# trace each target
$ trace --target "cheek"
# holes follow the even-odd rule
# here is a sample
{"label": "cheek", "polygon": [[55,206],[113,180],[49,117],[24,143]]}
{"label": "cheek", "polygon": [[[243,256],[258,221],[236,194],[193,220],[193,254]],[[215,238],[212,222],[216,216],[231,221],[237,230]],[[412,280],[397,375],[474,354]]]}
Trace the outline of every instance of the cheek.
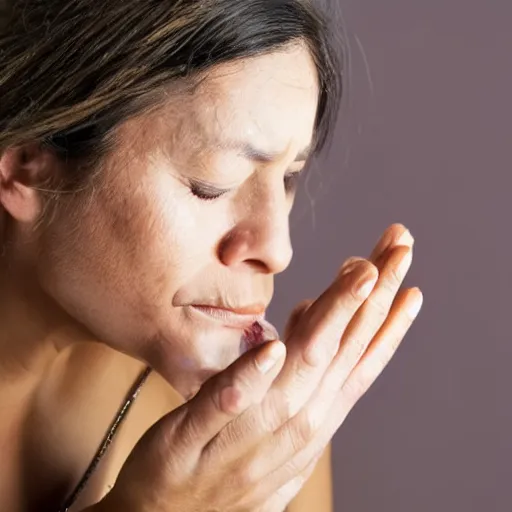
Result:
{"label": "cheek", "polygon": [[63,212],[45,239],[46,246],[39,264],[44,289],[70,314],[90,328],[94,334],[117,343],[125,343],[131,338],[151,338],[159,328],[169,321],[174,296],[179,289],[195,279],[197,275],[207,272],[214,258],[215,236],[209,223],[200,216],[200,206],[185,193],[177,192],[164,178],[158,182],[146,183],[144,188],[125,192],[122,196],[101,190],[86,207],[69,204],[69,211],[75,211],[74,220]]}
{"label": "cheek", "polygon": [[172,298],[173,284],[177,282],[182,268],[178,256],[169,246],[178,240],[171,221],[164,221],[165,214],[159,209],[158,204],[139,193],[129,197],[106,197],[99,192],[92,203],[75,214],[75,221],[64,215],[57,219],[46,234],[42,257],[38,263],[43,288],[70,314],[91,328],[94,333],[112,339],[142,332],[152,328],[157,309]]}
{"label": "cheek", "polygon": [[[168,303],[174,290],[187,276],[189,262],[183,249],[191,244],[187,234],[194,232],[191,219],[179,214],[180,210],[170,201],[161,201],[157,193],[147,189],[139,189],[137,192],[115,200],[101,202],[99,207],[83,222],[92,255],[97,265],[95,273],[104,276],[102,281],[108,281],[111,289],[130,308],[139,310],[139,315],[154,317],[153,310]],[[187,229],[183,229],[185,219],[188,224]]]}

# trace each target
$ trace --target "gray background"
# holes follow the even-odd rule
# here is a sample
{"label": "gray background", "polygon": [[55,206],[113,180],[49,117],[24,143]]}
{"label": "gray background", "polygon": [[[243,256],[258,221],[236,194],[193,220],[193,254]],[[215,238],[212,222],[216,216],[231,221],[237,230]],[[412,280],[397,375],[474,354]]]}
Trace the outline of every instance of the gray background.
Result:
{"label": "gray background", "polygon": [[511,238],[509,233],[512,148],[511,132],[512,52],[512,3],[508,0],[341,0],[351,51],[351,83],[330,155],[317,165],[293,215],[292,230],[296,257],[289,271],[279,278],[270,316],[281,328],[291,307],[302,297],[314,297],[328,285],[343,259],[353,254],[367,255],[381,232],[390,222],[404,222],[416,238],[415,261],[406,285],[420,285],[426,298],[423,311],[392,363],[347,419],[334,440],[335,512],[427,512],[511,511],[512,405],[509,395],[512,388],[510,328]]}

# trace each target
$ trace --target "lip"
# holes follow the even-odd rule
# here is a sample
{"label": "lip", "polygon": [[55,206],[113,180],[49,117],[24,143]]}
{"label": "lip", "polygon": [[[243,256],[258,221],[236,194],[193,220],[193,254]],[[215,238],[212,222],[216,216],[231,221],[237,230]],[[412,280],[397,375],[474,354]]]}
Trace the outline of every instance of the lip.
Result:
{"label": "lip", "polygon": [[216,309],[233,313],[239,315],[243,315],[260,316],[265,314],[266,308],[263,304],[255,304],[243,307],[236,308],[232,308],[226,307],[207,304],[192,304],[193,307],[203,308],[212,310]]}
{"label": "lip", "polygon": [[227,327],[238,329],[245,329],[250,327],[254,322],[263,321],[265,318],[265,309],[258,306],[257,311],[255,307],[251,308],[226,309],[224,308],[205,305],[198,305],[194,304],[189,306],[190,308],[202,315],[218,321]]}

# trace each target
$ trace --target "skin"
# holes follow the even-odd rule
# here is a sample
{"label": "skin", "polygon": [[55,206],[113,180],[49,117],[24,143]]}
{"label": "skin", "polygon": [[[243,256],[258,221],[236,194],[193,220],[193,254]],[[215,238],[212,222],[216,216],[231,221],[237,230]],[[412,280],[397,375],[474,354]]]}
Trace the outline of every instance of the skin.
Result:
{"label": "skin", "polygon": [[[318,94],[316,72],[308,51],[300,45],[283,51],[217,67],[193,94],[170,94],[163,107],[120,126],[115,150],[107,159],[92,190],[62,196],[52,221],[35,230],[45,203],[35,184],[66,171],[62,163],[35,143],[5,152],[0,161],[0,232],[7,243],[0,264],[0,409],[8,420],[0,424],[0,441],[5,469],[0,468],[0,500],[10,511],[54,510],[84,472],[129,389],[147,363],[155,368],[110,450],[73,511],[80,510],[99,501],[112,486],[135,447],[143,447],[149,430],[163,419],[173,420],[189,406],[198,410],[189,417],[204,418],[205,380],[224,371],[247,350],[241,342],[243,329],[233,329],[196,313],[189,304],[221,303],[228,307],[267,307],[272,297],[274,276],[286,269],[292,257],[288,221],[294,198],[290,175],[305,167],[304,153],[312,142]],[[331,311],[332,319],[340,318],[341,303],[332,293],[293,321],[312,339],[316,337],[314,329],[326,329],[319,311]],[[328,451],[314,476],[290,505],[290,512],[300,512],[308,501],[330,492]],[[375,258],[375,265],[363,265],[355,277],[368,279],[380,270],[390,273],[407,253],[392,253],[390,261],[378,263],[378,254],[405,230],[394,225]],[[396,311],[414,301],[411,293],[399,296],[382,342],[402,338],[409,325]],[[195,196],[191,182],[201,180],[228,192],[210,202]],[[234,148],[234,139],[267,154],[266,158]],[[327,338],[339,342],[341,326],[331,319]],[[296,404],[288,404],[300,410],[305,382],[290,383],[297,392]],[[291,340],[290,366],[307,340]],[[388,285],[385,299],[388,310],[398,289]],[[134,465],[137,482],[148,472]],[[325,401],[318,395],[318,419]],[[130,481],[128,468],[122,480]],[[368,333],[368,344],[376,332]],[[216,393],[216,379],[210,387]]]}
{"label": "skin", "polygon": [[[44,307],[45,316],[62,325],[59,315],[67,314],[75,326],[78,321],[105,344],[149,362],[181,395],[189,398],[206,378],[216,373],[240,356],[240,330],[223,328],[194,313],[187,304],[221,303],[231,307],[255,305],[264,310],[273,295],[273,277],[287,268],[292,256],[288,220],[294,196],[284,188],[285,174],[302,170],[305,161],[295,162],[298,154],[311,143],[318,91],[313,63],[306,49],[297,49],[234,65],[221,67],[194,96],[170,100],[166,106],[152,115],[128,122],[119,129],[120,146],[109,160],[92,197],[63,197],[58,217],[35,241],[28,232],[17,232],[16,259],[10,258],[21,275],[28,271],[36,275],[29,293],[51,301],[54,308]],[[236,139],[275,155],[272,162],[259,162],[243,156],[241,151],[217,148]],[[204,201],[191,194],[190,180],[204,180],[230,192],[215,201]],[[86,334],[77,333],[74,339],[53,342],[53,354],[47,354],[50,343],[38,344],[37,355],[30,346],[31,359],[47,363],[60,349],[63,342],[70,344]],[[38,207],[20,195],[12,199],[17,214],[33,217]],[[29,346],[37,327],[33,326],[30,333],[17,333],[17,345]],[[46,156],[46,165],[52,165],[51,158]],[[30,207],[33,213],[20,213]]]}
{"label": "skin", "polygon": [[333,492],[331,458],[331,448],[329,447],[325,452],[318,462],[312,474],[297,495],[288,506],[286,512],[308,512],[312,510],[318,510],[322,512],[333,512]]}
{"label": "skin", "polygon": [[[43,208],[43,198],[29,186],[52,174],[66,172],[61,163],[35,145],[25,146],[23,155],[10,153],[2,160],[2,226],[8,224],[12,235],[8,253],[2,260],[0,357],[1,405],[11,411],[16,403],[19,412],[0,438],[28,448],[23,462],[11,455],[12,467],[39,466],[30,476],[43,483],[51,459],[59,471],[78,475],[97,446],[120,400],[141,369],[141,361],[149,363],[163,379],[152,377],[139,401],[157,401],[147,421],[137,423],[135,408],[130,416],[135,425],[118,444],[126,453],[145,429],[180,402],[178,396],[191,397],[206,379],[226,367],[241,354],[240,332],[194,314],[185,304],[221,302],[233,308],[255,304],[265,309],[272,297],[274,276],[286,269],[292,256],[287,219],[294,199],[294,188],[285,189],[285,176],[300,171],[306,162],[296,157],[311,144],[318,91],[314,67],[308,52],[301,46],[279,53],[219,67],[193,95],[171,96],[161,109],[120,126],[116,152],[108,158],[93,195],[89,191],[61,198],[58,213],[52,223],[36,234],[32,230]],[[204,180],[229,193],[209,202],[192,195],[191,180]],[[236,140],[273,155],[270,162],[245,157],[240,150],[219,148]],[[43,445],[58,436],[62,440],[61,453],[32,446],[37,438]],[[123,458],[116,452],[106,463],[108,477],[115,472]],[[32,442],[14,438],[16,430],[31,432]],[[105,396],[105,388],[112,391],[105,404],[98,404],[96,396]],[[70,448],[76,436],[82,440],[82,448]],[[18,180],[22,174],[30,176],[29,182]],[[84,418],[83,428],[72,416]],[[76,461],[65,460],[68,453],[74,454]],[[82,368],[84,357],[90,370]]]}

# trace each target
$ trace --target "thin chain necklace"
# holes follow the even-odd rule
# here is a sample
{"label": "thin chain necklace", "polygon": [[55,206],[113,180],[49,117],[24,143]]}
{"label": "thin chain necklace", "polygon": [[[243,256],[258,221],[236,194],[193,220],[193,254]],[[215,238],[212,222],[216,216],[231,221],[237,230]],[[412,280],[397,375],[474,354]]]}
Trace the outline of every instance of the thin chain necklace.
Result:
{"label": "thin chain necklace", "polygon": [[89,480],[97,468],[101,460],[106,453],[110,445],[120,426],[123,422],[129,410],[133,404],[152,370],[149,366],[141,374],[138,379],[130,390],[125,401],[111,425],[93,459],[82,478],[78,483],[73,491],[65,501],[58,512],[68,512],[70,508],[76,501],[86,486]]}

